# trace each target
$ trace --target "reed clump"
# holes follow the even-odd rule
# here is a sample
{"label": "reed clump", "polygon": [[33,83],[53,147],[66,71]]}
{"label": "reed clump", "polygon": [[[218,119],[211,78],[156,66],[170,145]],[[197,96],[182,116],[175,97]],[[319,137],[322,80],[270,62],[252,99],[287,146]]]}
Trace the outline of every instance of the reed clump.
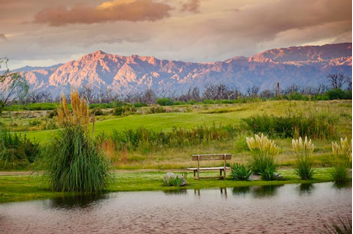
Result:
{"label": "reed clump", "polygon": [[294,150],[296,153],[296,166],[295,173],[303,180],[308,180],[313,178],[314,172],[315,174],[313,167],[312,169],[313,162],[311,158],[311,156],[314,150],[314,145],[311,140],[306,137],[305,136],[304,141],[301,137],[298,139],[292,139],[292,146]]}
{"label": "reed clump", "polygon": [[273,180],[275,177],[276,168],[277,168],[275,161],[276,156],[279,154],[279,150],[278,146],[274,142],[274,141],[269,139],[265,134],[257,135],[256,133],[254,137],[247,137],[246,140],[248,147],[252,153],[252,158],[250,164],[251,169],[253,173],[262,175],[263,179],[269,180]]}
{"label": "reed clump", "polygon": [[100,191],[108,186],[110,178],[109,169],[109,162],[104,156],[102,151],[95,145],[90,136],[88,129],[90,121],[89,111],[87,103],[84,98],[80,98],[78,92],[76,91],[71,93],[71,104],[72,110],[69,110],[65,97],[63,96],[58,112],[57,122],[60,126],[59,132],[49,147],[49,153],[45,161],[47,164],[47,172],[51,186],[56,191],[89,192]]}
{"label": "reed clump", "polygon": [[348,170],[347,168],[351,168],[352,166],[352,143],[347,140],[349,139],[345,138],[341,138],[339,143],[335,142],[332,142],[332,155],[333,153],[332,164],[331,175],[334,181],[339,183],[348,181],[350,179],[349,175]]}

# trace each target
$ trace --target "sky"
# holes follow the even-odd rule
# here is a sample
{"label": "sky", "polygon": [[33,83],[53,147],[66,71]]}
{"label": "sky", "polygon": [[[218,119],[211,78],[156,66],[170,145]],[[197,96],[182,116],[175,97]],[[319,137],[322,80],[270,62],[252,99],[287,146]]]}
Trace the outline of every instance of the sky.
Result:
{"label": "sky", "polygon": [[0,0],[0,58],[8,57],[10,69],[26,66],[48,66],[78,59],[83,55],[99,50],[109,53],[127,56],[131,55],[152,56],[162,59],[201,62],[221,61],[236,56],[250,56],[268,49],[305,45],[319,45],[352,41],[352,2],[348,0],[166,0],[113,0],[109,1],[87,0]]}

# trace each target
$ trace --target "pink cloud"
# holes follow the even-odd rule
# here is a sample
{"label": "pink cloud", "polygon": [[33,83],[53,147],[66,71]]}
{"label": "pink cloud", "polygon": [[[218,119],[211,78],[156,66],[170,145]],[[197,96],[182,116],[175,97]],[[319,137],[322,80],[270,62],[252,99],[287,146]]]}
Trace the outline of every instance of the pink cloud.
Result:
{"label": "pink cloud", "polygon": [[157,21],[169,16],[169,11],[171,11],[172,7],[164,3],[158,3],[151,0],[136,0],[118,1],[105,2],[96,7],[93,7],[82,4],[75,5],[70,10],[63,6],[45,8],[36,14],[34,18],[34,23],[47,23],[52,26],[61,26],[69,24],[89,24],[105,22],[120,21]]}

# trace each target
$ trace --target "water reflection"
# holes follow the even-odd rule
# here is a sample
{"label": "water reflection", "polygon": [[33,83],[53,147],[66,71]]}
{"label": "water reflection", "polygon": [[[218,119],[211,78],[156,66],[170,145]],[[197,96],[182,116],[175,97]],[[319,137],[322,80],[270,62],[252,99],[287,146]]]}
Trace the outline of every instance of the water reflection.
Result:
{"label": "water reflection", "polygon": [[[169,191],[121,192],[88,196],[65,197],[36,201],[0,204],[0,233],[140,233],[279,233],[317,233],[314,228],[321,227],[321,221],[330,220],[336,217],[338,211],[344,217],[352,214],[351,185],[346,183],[347,188],[343,189],[341,184],[339,189],[331,183],[318,183],[313,186],[306,184],[294,184],[279,186],[245,187],[192,190],[181,189]],[[233,192],[233,199],[226,199],[227,195]],[[301,197],[301,193],[309,194]],[[170,194],[179,194],[174,196]]]}
{"label": "water reflection", "polygon": [[310,195],[314,189],[316,187],[313,184],[309,183],[302,183],[304,184],[300,184],[299,189],[299,195]]}
{"label": "water reflection", "polygon": [[342,189],[351,188],[352,186],[352,181],[348,181],[346,182],[337,182],[333,183],[333,187],[338,189]]}
{"label": "water reflection", "polygon": [[174,189],[172,190],[165,190],[164,193],[166,195],[186,195],[187,193],[187,189]]}
{"label": "water reflection", "polygon": [[72,196],[68,196],[52,198],[49,203],[49,208],[69,209],[76,208],[85,208],[98,203],[102,200],[108,198],[108,195],[103,194],[99,193],[100,194],[83,194]]}
{"label": "water reflection", "polygon": [[220,188],[220,192],[221,196],[224,196],[222,197],[227,198],[227,188]]}
{"label": "water reflection", "polygon": [[278,188],[284,186],[282,185],[268,185],[264,186],[258,186],[253,188],[252,193],[255,198],[263,198],[272,197],[277,195],[277,192]]}
{"label": "water reflection", "polygon": [[251,188],[250,186],[245,186],[243,187],[234,187],[232,191],[233,191],[233,195],[244,195],[250,192]]}

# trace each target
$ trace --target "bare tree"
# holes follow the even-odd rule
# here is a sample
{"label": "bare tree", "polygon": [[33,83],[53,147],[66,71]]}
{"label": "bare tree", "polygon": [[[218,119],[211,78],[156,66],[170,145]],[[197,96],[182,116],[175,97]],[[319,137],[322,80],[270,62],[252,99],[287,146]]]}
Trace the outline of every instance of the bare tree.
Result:
{"label": "bare tree", "polygon": [[346,76],[346,82],[348,86],[347,89],[348,91],[352,91],[352,78],[348,76]]}
{"label": "bare tree", "polygon": [[266,89],[267,90],[263,90],[260,94],[260,97],[263,98],[272,98],[276,96],[275,92],[274,92],[270,90]]}
{"label": "bare tree", "polygon": [[347,79],[343,74],[339,73],[337,74],[329,74],[327,77],[327,78],[329,81],[332,89],[341,89],[343,85],[347,82]]}
{"label": "bare tree", "polygon": [[258,96],[259,88],[259,87],[255,85],[253,86],[252,87],[247,89],[247,95],[251,97],[256,97]]}
{"label": "bare tree", "polygon": [[80,96],[82,96],[83,95],[87,101],[91,103],[94,100],[95,94],[90,84],[87,84],[83,86],[79,91]]}
{"label": "bare tree", "polygon": [[51,93],[47,91],[41,91],[37,92],[35,91],[31,91],[33,92],[29,92],[27,96],[26,101],[31,103],[44,102],[52,102],[53,100]]}
{"label": "bare tree", "polygon": [[150,89],[147,89],[143,95],[142,96],[142,102],[148,104],[152,104],[156,103],[157,96],[156,95],[154,91]]}

